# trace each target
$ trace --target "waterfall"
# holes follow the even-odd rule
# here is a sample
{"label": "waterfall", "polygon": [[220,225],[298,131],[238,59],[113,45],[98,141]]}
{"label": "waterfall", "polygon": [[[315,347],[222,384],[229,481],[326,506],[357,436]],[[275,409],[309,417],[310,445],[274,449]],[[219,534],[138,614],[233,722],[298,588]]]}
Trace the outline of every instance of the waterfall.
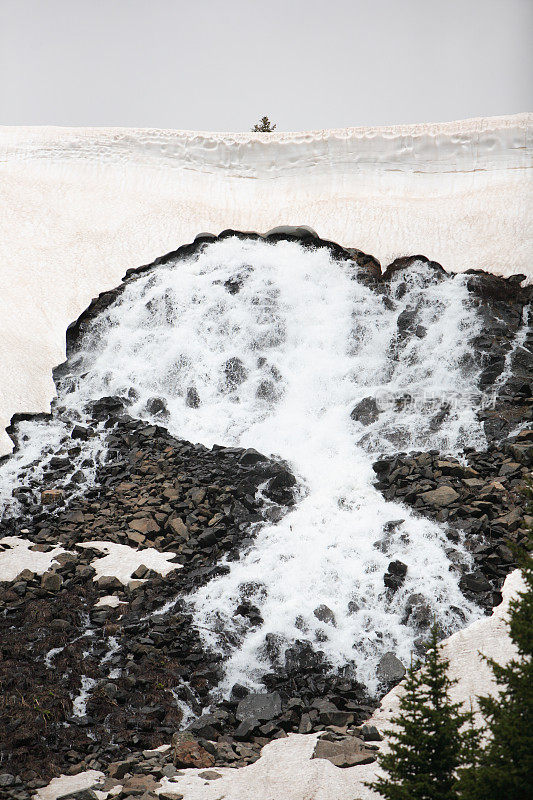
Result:
{"label": "waterfall", "polygon": [[[260,524],[256,537],[229,566],[229,570],[187,598],[206,645],[226,652],[224,691],[237,681],[252,687],[295,640],[310,642],[335,667],[353,666],[356,675],[371,691],[376,688],[376,665],[384,653],[392,651],[407,664],[420,633],[407,616],[413,602],[421,603],[448,633],[473,620],[481,613],[459,592],[457,564],[470,562],[461,542],[452,546],[446,535],[446,526],[417,516],[399,503],[387,502],[375,487],[372,465],[381,453],[428,449],[457,454],[466,446],[483,447],[484,435],[475,413],[482,400],[477,386],[478,370],[469,345],[482,329],[481,318],[471,302],[463,276],[444,276],[422,262],[392,277],[390,291],[383,293],[358,280],[355,263],[336,259],[327,248],[311,249],[290,241],[267,242],[232,237],[209,244],[196,255],[154,268],[126,286],[115,302],[90,325],[62,380],[52,422],[29,421],[19,425],[20,450],[0,470],[0,481],[6,503],[18,473],[36,476],[75,422],[83,422],[88,402],[114,394],[126,400],[131,415],[166,426],[173,435],[195,442],[250,448],[285,460],[297,478],[297,502],[281,520]],[[71,459],[81,491],[94,478],[95,466],[105,455],[104,430]],[[382,577],[394,559],[408,565],[405,581],[395,594],[387,590]],[[258,608],[263,622],[250,629],[235,611],[245,599]],[[216,630],[231,631],[232,646]]]}

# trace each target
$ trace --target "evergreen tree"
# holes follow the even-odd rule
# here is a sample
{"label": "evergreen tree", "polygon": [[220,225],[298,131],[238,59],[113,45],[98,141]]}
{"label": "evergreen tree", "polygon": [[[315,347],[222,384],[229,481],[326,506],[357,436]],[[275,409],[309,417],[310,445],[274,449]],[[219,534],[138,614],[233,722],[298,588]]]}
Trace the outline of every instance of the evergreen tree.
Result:
{"label": "evergreen tree", "polygon": [[518,655],[503,667],[492,659],[486,659],[491,666],[497,685],[501,688],[497,696],[479,697],[479,705],[488,727],[487,743],[479,755],[479,763],[474,765],[461,776],[461,799],[468,800],[528,800],[533,796],[533,562],[531,553],[525,552],[520,557],[526,587],[510,605],[509,629],[511,638],[518,651]]}
{"label": "evergreen tree", "polygon": [[458,771],[457,789],[460,800],[464,800],[477,790],[479,783],[479,774],[481,751],[481,745],[482,731],[475,724],[475,718],[471,700],[468,727],[462,732],[464,745],[463,754],[463,766]]}
{"label": "evergreen tree", "polygon": [[462,713],[460,704],[451,702],[449,692],[454,683],[447,675],[449,663],[442,655],[438,640],[438,627],[433,625],[424,665],[413,664],[408,671],[404,692],[400,699],[400,714],[391,720],[397,728],[386,732],[390,740],[390,751],[379,758],[380,766],[389,774],[368,785],[388,800],[456,800],[458,796],[456,786],[456,772],[463,763],[470,744],[469,736],[460,730],[471,717],[469,713]]}
{"label": "evergreen tree", "polygon": [[272,124],[267,116],[261,118],[259,123],[255,124],[252,128],[252,132],[273,132],[276,128],[276,124],[272,125]]}

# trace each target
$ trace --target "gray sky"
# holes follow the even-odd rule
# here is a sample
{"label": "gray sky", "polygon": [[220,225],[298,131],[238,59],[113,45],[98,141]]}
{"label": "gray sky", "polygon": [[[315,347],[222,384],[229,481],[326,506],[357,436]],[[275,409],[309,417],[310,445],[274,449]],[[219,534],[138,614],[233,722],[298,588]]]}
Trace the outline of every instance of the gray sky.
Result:
{"label": "gray sky", "polygon": [[477,116],[514,113],[531,109],[533,82],[533,0],[264,0],[260,3],[249,0],[0,0],[0,124],[113,125],[235,131],[246,130],[265,113],[284,130],[449,120]]}

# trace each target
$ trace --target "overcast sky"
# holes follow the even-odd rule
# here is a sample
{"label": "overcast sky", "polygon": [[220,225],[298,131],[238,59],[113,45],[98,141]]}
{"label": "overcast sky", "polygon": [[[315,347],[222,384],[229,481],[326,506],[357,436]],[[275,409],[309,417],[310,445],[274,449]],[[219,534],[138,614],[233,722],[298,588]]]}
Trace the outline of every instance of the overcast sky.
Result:
{"label": "overcast sky", "polygon": [[0,0],[0,124],[113,125],[228,131],[246,130],[265,113],[284,130],[449,120],[530,110],[533,91],[533,0],[262,0]]}

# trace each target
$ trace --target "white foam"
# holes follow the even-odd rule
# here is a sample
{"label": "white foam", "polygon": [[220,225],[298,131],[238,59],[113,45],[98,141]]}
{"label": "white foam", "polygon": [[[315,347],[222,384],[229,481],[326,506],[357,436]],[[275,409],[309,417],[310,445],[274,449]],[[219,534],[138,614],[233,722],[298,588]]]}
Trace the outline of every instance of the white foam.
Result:
{"label": "white foam", "polygon": [[95,686],[97,682],[96,680],[85,675],[81,675],[81,681],[80,690],[77,696],[73,700],[72,705],[73,717],[84,717],[86,714],[86,706],[91,690]]}

